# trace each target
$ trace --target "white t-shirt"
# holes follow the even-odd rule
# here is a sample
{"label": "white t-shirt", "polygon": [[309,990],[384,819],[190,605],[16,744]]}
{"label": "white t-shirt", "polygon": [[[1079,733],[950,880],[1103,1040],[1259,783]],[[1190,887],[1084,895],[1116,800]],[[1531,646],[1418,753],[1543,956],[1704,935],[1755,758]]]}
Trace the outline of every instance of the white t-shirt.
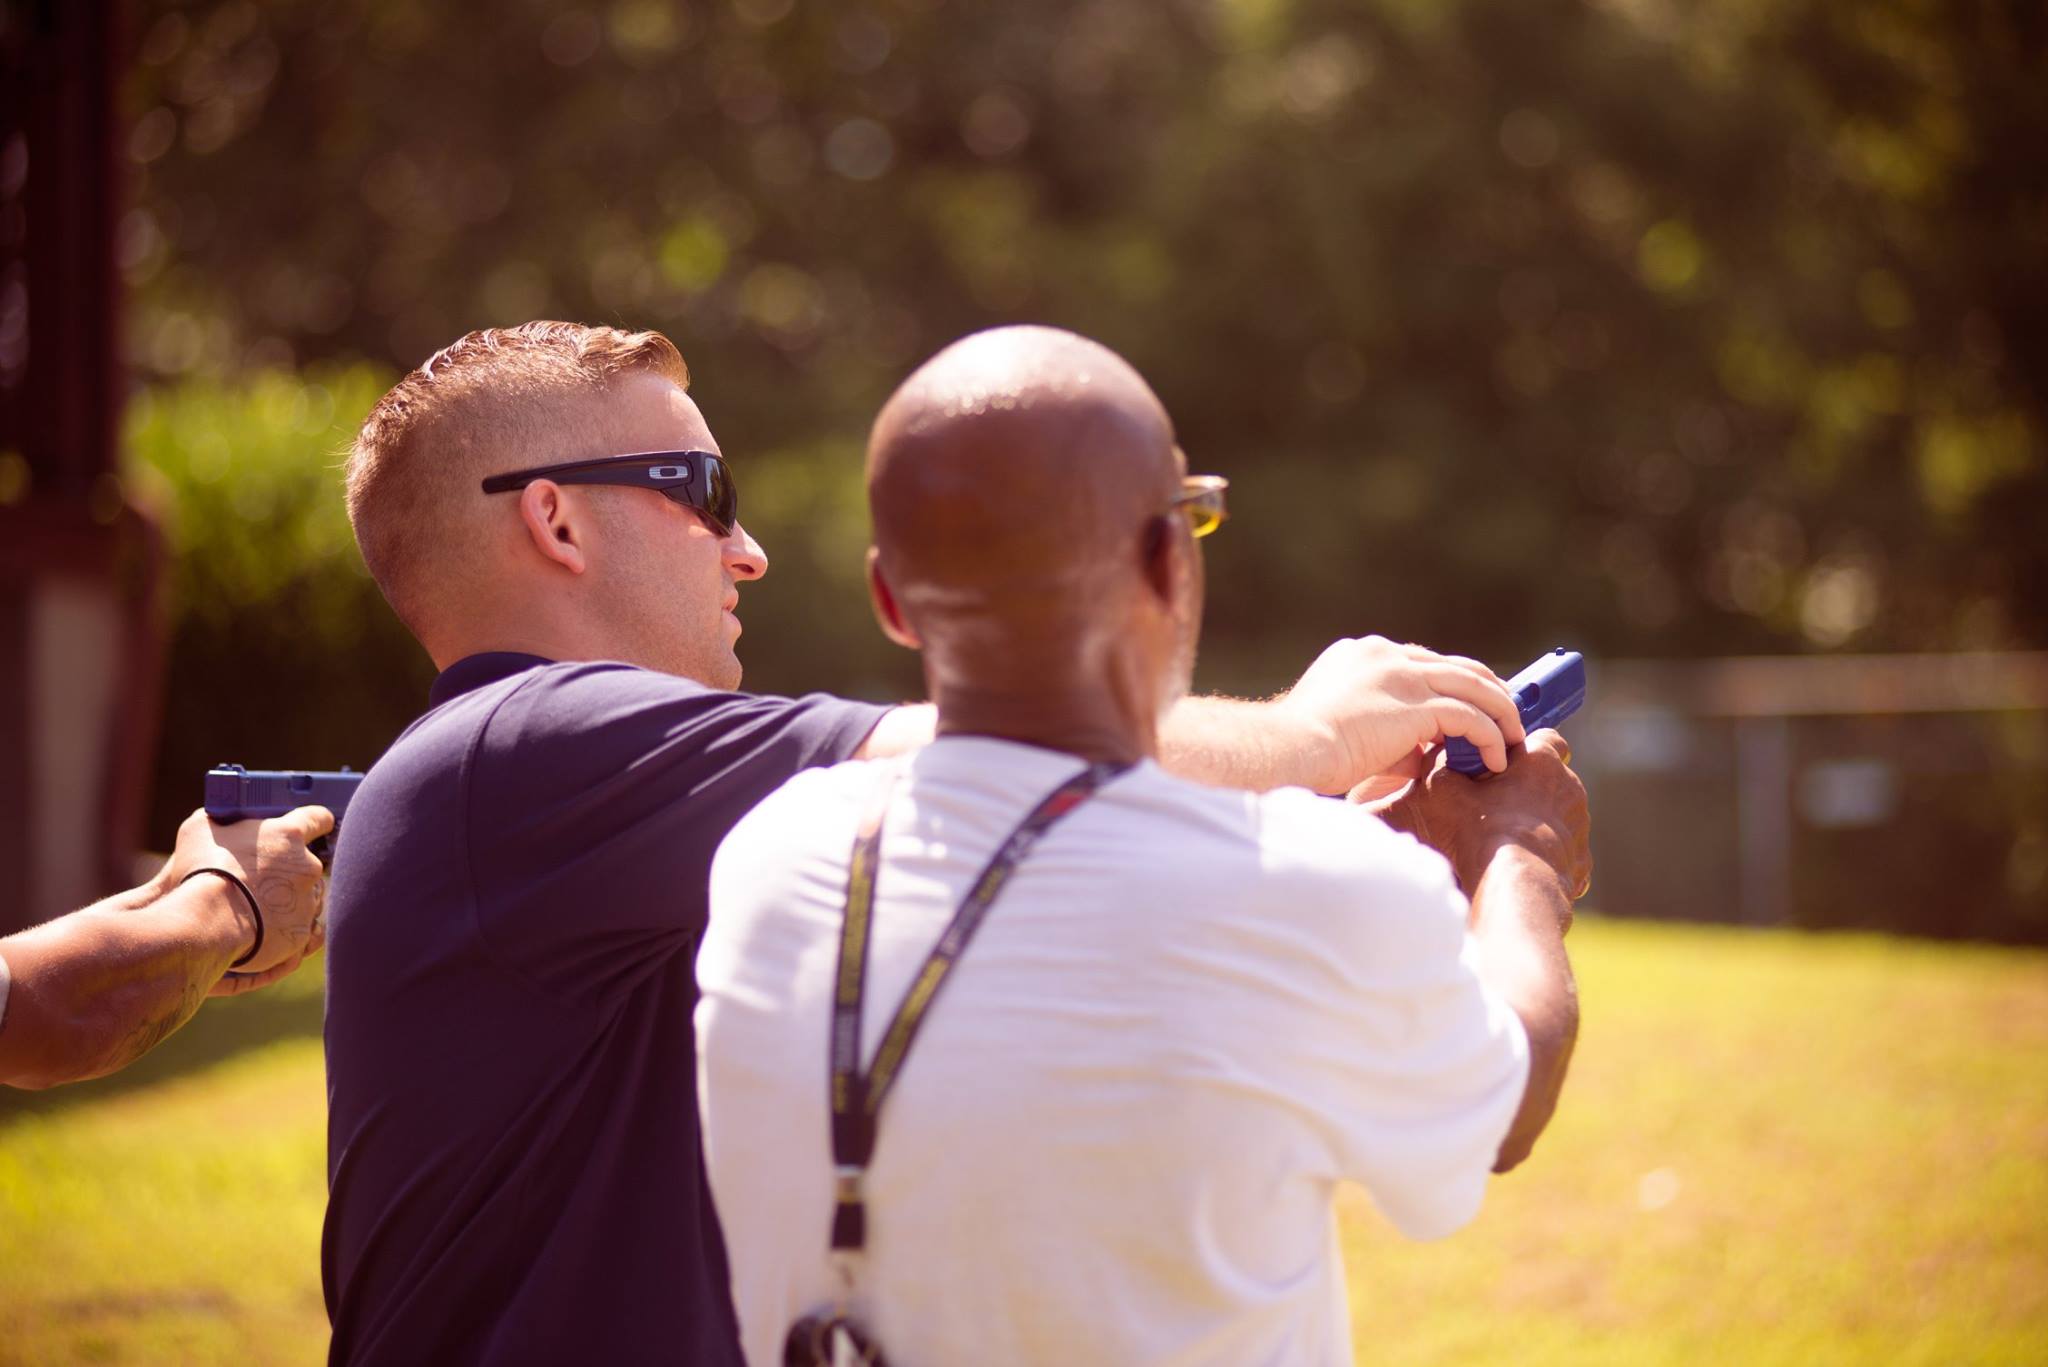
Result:
{"label": "white t-shirt", "polygon": [[[1260,796],[1194,785],[1147,763],[1116,779],[1050,831],[1021,863],[947,981],[882,1108],[852,1309],[897,1367],[961,1364],[1350,1364],[1352,1357],[1332,1198],[1339,1181],[1358,1181],[1399,1228],[1418,1239],[1445,1235],[1472,1218],[1526,1083],[1528,1042],[1511,1008],[1480,984],[1463,900],[1443,859],[1358,808],[1295,789]],[[831,1302],[838,1282],[827,1251],[834,1190],[827,1101],[829,1008],[852,838],[880,777],[880,765],[851,763],[799,775],[739,822],[715,858],[697,1018],[704,1139],[748,1362],[776,1367],[792,1320]],[[987,738],[941,738],[907,761],[884,825],[863,1022],[865,1067],[918,967],[989,855],[1040,798],[1082,767],[1073,756]]]}

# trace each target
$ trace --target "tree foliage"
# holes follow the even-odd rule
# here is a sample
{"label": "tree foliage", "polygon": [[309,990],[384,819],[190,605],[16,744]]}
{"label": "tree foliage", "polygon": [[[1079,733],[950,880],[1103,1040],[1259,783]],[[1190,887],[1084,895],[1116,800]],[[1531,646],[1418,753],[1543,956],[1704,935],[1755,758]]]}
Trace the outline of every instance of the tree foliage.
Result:
{"label": "tree foliage", "polygon": [[367,362],[401,369],[469,328],[549,315],[662,327],[680,342],[777,568],[749,597],[749,683],[887,693],[913,687],[915,672],[868,627],[858,582],[858,443],[880,398],[922,356],[967,329],[1026,318],[1074,327],[1122,349],[1162,392],[1195,467],[1232,476],[1235,522],[1212,546],[1205,686],[1271,689],[1332,635],[1376,629],[1509,663],[1561,640],[1607,655],[2019,646],[2048,641],[2048,12],[2034,0],[1419,0],[877,0],[800,6],[791,0],[443,0],[139,0],[131,141],[140,192],[121,241],[138,300],[132,354],[149,384],[218,383],[268,368]]}
{"label": "tree foliage", "polygon": [[919,356],[964,330],[1012,318],[1045,319],[1098,335],[1130,354],[1166,396],[1197,463],[1238,479],[1244,534],[1218,544],[1214,632],[1225,672],[1251,683],[1330,632],[1372,626],[1499,653],[1564,634],[1610,652],[1991,645],[2043,637],[2044,414],[2048,398],[2048,13],[2031,3],[1486,0],[1363,4],[1310,0],[1062,0],[1025,7],[925,0],[826,6],[621,0],[614,4],[153,1],[144,5],[134,141],[144,189],[126,240],[143,299],[136,354],[152,372],[363,356],[403,367],[470,326],[549,314],[655,324],[680,339],[715,423],[747,459],[856,440],[880,396]]}

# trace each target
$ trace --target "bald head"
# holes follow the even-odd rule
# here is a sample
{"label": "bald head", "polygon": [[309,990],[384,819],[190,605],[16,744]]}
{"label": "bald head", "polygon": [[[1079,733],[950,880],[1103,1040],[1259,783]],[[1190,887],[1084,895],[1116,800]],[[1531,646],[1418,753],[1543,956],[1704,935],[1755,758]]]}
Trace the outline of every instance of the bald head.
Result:
{"label": "bald head", "polygon": [[908,608],[974,606],[984,610],[1082,585],[1102,587],[1104,574],[1137,572],[1145,524],[1164,509],[1182,474],[1169,420],[1157,398],[1133,369],[1107,348],[1071,333],[1043,327],[1011,327],[975,334],[947,348],[918,369],[892,396],[874,426],[868,453],[868,486],[881,565]]}
{"label": "bald head", "polygon": [[1185,472],[1169,420],[1157,397],[1130,366],[1107,348],[1071,333],[1043,327],[1010,327],[976,334],[950,346],[917,370],[886,403],[870,438],[867,472],[879,580],[924,651],[935,690],[949,680],[989,686],[1009,678],[1093,678],[1108,653],[1135,642],[1162,671],[1173,669],[1171,642],[1199,602],[1198,561],[1184,535],[1171,547],[1173,525],[1164,516]]}

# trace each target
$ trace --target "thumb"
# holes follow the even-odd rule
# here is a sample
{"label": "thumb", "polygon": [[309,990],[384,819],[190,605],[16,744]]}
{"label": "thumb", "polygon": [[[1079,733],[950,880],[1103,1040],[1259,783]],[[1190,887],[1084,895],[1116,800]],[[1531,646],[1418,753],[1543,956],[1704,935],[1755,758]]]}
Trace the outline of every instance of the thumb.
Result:
{"label": "thumb", "polygon": [[332,814],[326,807],[313,805],[297,808],[273,819],[283,825],[289,834],[297,837],[303,842],[309,842],[332,831],[336,822]]}
{"label": "thumb", "polygon": [[1430,768],[1429,747],[1418,745],[1382,773],[1360,782],[1348,793],[1348,801],[1355,803],[1370,803],[1398,792],[1411,781],[1426,776]]}
{"label": "thumb", "polygon": [[1418,789],[1410,786],[1394,796],[1365,804],[1367,809],[1393,829],[1427,842],[1425,825],[1417,801]]}
{"label": "thumb", "polygon": [[1412,780],[1393,773],[1388,773],[1366,779],[1351,789],[1346,800],[1354,804],[1371,804],[1393,795],[1406,787]]}
{"label": "thumb", "polygon": [[1430,772],[1432,755],[1430,746],[1418,744],[1408,755],[1387,770],[1385,776],[1397,776],[1404,780],[1423,778]]}
{"label": "thumb", "polygon": [[294,957],[261,972],[244,974],[235,972],[228,972],[208,990],[209,998],[234,996],[262,989],[290,975],[299,965],[301,957]]}

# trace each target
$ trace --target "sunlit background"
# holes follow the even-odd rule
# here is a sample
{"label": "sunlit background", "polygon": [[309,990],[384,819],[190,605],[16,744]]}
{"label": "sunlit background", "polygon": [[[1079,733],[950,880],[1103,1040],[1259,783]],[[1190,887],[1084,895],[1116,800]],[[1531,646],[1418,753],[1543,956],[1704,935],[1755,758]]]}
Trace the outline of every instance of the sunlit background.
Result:
{"label": "sunlit background", "polygon": [[[0,644],[0,866],[0,925],[96,895],[136,848],[163,848],[210,764],[365,768],[422,705],[432,669],[363,575],[339,501],[338,464],[359,418],[395,376],[468,329],[547,316],[663,329],[681,346],[774,569],[746,594],[748,687],[916,697],[916,663],[872,628],[861,592],[859,450],[879,400],[922,357],[969,329],[1024,319],[1076,328],[1123,351],[1165,399],[1194,468],[1231,477],[1233,522],[1206,545],[1211,599],[1198,686],[1254,696],[1283,688],[1331,637],[1377,631],[1515,667],[1555,644],[1587,652],[1594,696],[1572,733],[1595,799],[1596,911],[1580,934],[1587,1034],[1558,1131],[1466,1236],[1413,1251],[1346,1206],[1361,1361],[2027,1361],[2048,1355],[2048,958],[2048,837],[2048,11],[2035,0],[863,0],[436,0],[0,0]],[[213,1009],[133,1078],[0,1107],[0,1361],[309,1360],[320,1353],[318,981]],[[98,362],[53,372],[48,339]]]}

